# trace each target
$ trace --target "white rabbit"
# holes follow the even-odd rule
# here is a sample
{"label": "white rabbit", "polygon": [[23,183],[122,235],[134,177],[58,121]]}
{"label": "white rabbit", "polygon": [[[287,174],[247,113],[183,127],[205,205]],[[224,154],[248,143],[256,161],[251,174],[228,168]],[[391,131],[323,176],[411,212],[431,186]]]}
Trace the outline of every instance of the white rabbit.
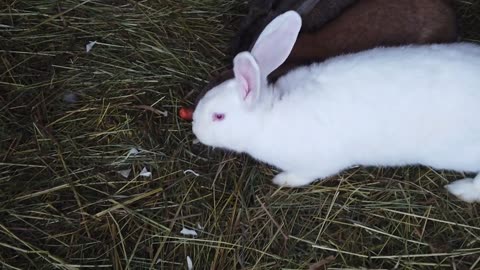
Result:
{"label": "white rabbit", "polygon": [[[398,166],[420,164],[435,168],[476,173],[480,172],[480,46],[466,43],[458,43],[443,45],[422,45],[372,49],[364,52],[336,57],[322,63],[296,69],[287,74],[273,85],[267,85],[266,76],[285,60],[294,44],[301,25],[301,18],[295,11],[289,11],[279,16],[269,24],[261,34],[251,52],[240,52],[234,59],[234,78],[226,81],[211,90],[200,100],[193,115],[193,132],[203,144],[247,153],[284,171],[273,178],[275,184],[293,187],[309,184],[317,179],[326,178],[354,165],[373,166]],[[466,178],[446,186],[451,193],[468,202],[480,201],[480,175],[474,179]]]}

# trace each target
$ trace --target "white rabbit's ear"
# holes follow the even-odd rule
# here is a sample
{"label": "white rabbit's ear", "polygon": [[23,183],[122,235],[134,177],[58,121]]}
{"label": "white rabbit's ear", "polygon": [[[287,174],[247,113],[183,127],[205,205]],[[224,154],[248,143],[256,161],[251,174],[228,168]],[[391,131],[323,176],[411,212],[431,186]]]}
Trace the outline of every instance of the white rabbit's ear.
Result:
{"label": "white rabbit's ear", "polygon": [[269,74],[281,65],[288,57],[296,41],[302,25],[302,20],[299,14],[294,11],[288,11],[278,16],[268,24],[258,38],[251,51],[252,54],[255,58],[260,68],[262,78],[266,78]]}
{"label": "white rabbit's ear", "polygon": [[248,52],[242,52],[237,55],[234,59],[234,67],[233,67],[235,79],[240,85],[240,92],[239,92],[241,99],[245,102],[248,107],[252,106],[257,100],[259,96],[260,86],[260,72],[259,67],[256,61],[252,55]]}

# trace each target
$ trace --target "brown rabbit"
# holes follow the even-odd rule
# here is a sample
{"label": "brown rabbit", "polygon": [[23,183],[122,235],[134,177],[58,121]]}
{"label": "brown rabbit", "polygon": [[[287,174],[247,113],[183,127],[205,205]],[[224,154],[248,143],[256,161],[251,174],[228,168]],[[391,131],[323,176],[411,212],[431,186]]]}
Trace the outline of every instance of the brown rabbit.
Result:
{"label": "brown rabbit", "polygon": [[[344,9],[336,18],[326,18],[321,16],[322,11],[317,9],[320,3],[334,2],[338,0],[312,0],[318,2],[311,10],[303,10],[302,18],[307,12],[313,16],[319,16],[327,24],[317,26],[310,24],[311,28],[303,30],[298,37],[293,49],[287,60],[268,77],[269,82],[274,82],[280,77],[296,67],[322,61],[341,54],[352,53],[380,46],[391,46],[409,44],[424,44],[453,42],[458,39],[457,32],[456,16],[450,0],[358,0]],[[229,69],[210,81],[197,98],[197,102],[212,88],[228,79],[233,78],[233,71]],[[191,120],[189,116],[194,109],[182,108],[182,119]],[[251,47],[259,35],[255,35],[248,44],[240,44],[238,48]],[[291,9],[292,5],[286,5],[286,9],[268,12],[278,14]],[[274,18],[270,18],[261,22],[262,28],[254,33],[263,31],[263,23],[268,23]],[[329,14],[335,14],[331,12],[323,11]],[[308,0],[302,2],[313,2]],[[283,2],[279,0],[275,2]]]}
{"label": "brown rabbit", "polygon": [[298,37],[294,48],[285,64],[277,69],[271,79],[277,78],[295,67],[322,61],[328,58],[342,54],[353,53],[379,46],[391,46],[409,44],[446,43],[456,41],[458,37],[455,13],[450,0],[392,0],[388,1],[378,0],[360,0],[344,11],[340,16],[323,26],[320,30],[313,33],[304,33]]}
{"label": "brown rabbit", "polygon": [[312,32],[318,29],[326,23],[336,17],[347,7],[357,1],[355,0],[306,0],[302,1],[294,0],[251,0],[249,4],[249,13],[243,20],[241,27],[237,34],[233,39],[231,52],[233,57],[237,54],[243,51],[250,50],[261,32],[269,22],[282,13],[288,10],[295,10],[302,16],[302,27],[301,32]]}

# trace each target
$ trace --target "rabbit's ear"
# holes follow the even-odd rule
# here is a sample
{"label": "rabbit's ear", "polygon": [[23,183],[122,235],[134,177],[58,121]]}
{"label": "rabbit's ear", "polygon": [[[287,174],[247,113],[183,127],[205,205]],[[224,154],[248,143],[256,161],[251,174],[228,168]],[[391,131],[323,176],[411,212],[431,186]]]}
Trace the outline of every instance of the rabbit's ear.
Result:
{"label": "rabbit's ear", "polygon": [[234,75],[236,80],[240,86],[240,90],[239,93],[241,98],[249,108],[258,100],[260,89],[260,72],[259,67],[256,61],[252,55],[248,52],[242,52],[235,57],[233,61],[234,63]]}
{"label": "rabbit's ear", "polygon": [[296,10],[298,13],[304,15],[310,13],[315,7],[318,4],[319,0],[307,0],[299,6]]}
{"label": "rabbit's ear", "polygon": [[288,57],[295,43],[302,24],[302,20],[299,14],[294,11],[288,11],[278,16],[268,24],[258,38],[251,51],[252,54],[255,58],[260,68],[262,79],[267,77],[270,73],[280,66]]}

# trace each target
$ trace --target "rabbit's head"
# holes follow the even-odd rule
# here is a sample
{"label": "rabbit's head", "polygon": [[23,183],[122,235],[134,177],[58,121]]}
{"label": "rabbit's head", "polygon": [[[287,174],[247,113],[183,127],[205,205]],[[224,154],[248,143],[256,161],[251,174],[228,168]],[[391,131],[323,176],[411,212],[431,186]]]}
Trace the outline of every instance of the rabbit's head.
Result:
{"label": "rabbit's head", "polygon": [[271,90],[267,89],[267,76],[285,61],[294,45],[302,24],[301,16],[294,11],[287,11],[277,17],[266,27],[257,40],[251,52],[241,52],[233,59],[233,69],[234,77],[221,83],[206,93],[198,103],[193,114],[192,128],[199,141],[209,146],[225,148],[240,152],[244,151],[251,138],[252,131],[261,128],[261,115],[264,108],[268,107],[265,97],[271,95]]}

